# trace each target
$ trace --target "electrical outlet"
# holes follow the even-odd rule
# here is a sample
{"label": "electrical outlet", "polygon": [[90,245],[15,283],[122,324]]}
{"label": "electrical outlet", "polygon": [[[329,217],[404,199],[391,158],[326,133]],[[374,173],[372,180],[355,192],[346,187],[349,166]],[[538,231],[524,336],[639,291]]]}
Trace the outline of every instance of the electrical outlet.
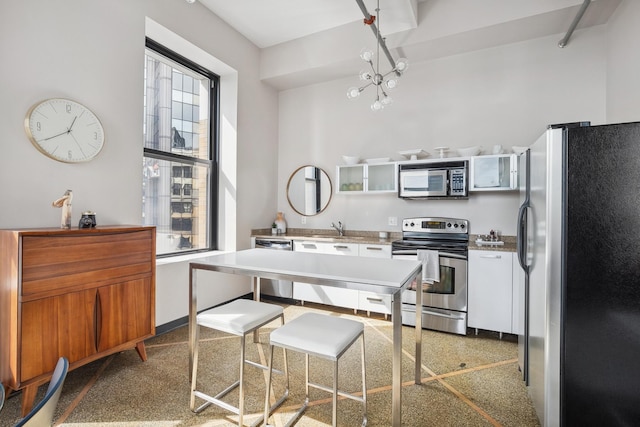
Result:
{"label": "electrical outlet", "polygon": [[398,224],[397,217],[388,217],[388,225],[391,226],[397,226]]}
{"label": "electrical outlet", "polygon": [[301,223],[302,225],[306,224],[306,216],[301,216]]}

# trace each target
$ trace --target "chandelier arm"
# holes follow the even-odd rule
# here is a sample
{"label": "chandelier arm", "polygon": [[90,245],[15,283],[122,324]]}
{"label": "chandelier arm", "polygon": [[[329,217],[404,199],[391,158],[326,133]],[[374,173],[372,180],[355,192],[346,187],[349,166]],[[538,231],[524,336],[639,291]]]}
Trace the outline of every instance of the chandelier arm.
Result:
{"label": "chandelier arm", "polygon": [[401,72],[400,74],[395,67],[394,68],[386,73],[387,74],[382,75],[383,78],[388,76],[389,74],[394,73],[399,77],[401,76]]}
{"label": "chandelier arm", "polygon": [[374,84],[373,80],[371,81],[370,81],[366,84],[365,85],[358,88],[360,92],[361,92],[368,87]]}
{"label": "chandelier arm", "polygon": [[[379,33],[375,23],[371,23],[370,26],[372,30],[378,41],[379,46],[381,47],[385,55],[393,68],[395,68],[395,62],[392,56],[387,47],[384,39]],[[364,4],[363,0],[356,0],[356,2],[359,6],[364,16],[367,20],[371,19],[371,16],[367,10]],[[400,76],[400,73],[396,71],[396,75]]]}
{"label": "chandelier arm", "polygon": [[371,60],[367,62],[369,63],[369,64],[373,73],[373,75],[377,74],[377,72],[372,61]]}

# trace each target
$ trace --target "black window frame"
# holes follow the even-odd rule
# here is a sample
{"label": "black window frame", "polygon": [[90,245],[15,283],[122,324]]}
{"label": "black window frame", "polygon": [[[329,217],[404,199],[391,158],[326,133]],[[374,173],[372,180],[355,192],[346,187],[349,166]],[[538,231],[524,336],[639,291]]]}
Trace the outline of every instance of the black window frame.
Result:
{"label": "black window frame", "polygon": [[191,60],[146,36],[145,41],[145,47],[161,55],[210,79],[211,85],[209,93],[209,158],[206,160],[149,148],[143,146],[143,157],[167,161],[177,160],[189,164],[208,164],[210,173],[209,194],[209,216],[208,239],[209,243],[208,247],[162,254],[156,254],[156,258],[163,258],[210,251],[218,249],[219,193],[219,134],[220,112],[220,76]]}

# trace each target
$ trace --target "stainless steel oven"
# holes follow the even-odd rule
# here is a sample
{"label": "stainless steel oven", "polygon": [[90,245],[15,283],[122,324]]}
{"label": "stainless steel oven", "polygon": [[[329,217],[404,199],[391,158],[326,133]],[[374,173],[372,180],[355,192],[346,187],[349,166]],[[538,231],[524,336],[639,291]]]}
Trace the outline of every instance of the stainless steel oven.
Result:
{"label": "stainless steel oven", "polygon": [[410,288],[403,292],[402,316],[403,324],[415,326],[415,312],[416,290],[421,288],[423,295],[422,323],[424,328],[466,335],[467,325],[467,303],[468,291],[467,287],[468,257],[468,221],[463,219],[445,218],[409,218],[402,221],[403,239],[392,243],[392,257],[400,259],[418,259],[418,250],[430,250],[438,252],[440,280],[432,283],[423,283],[419,287],[415,281]]}

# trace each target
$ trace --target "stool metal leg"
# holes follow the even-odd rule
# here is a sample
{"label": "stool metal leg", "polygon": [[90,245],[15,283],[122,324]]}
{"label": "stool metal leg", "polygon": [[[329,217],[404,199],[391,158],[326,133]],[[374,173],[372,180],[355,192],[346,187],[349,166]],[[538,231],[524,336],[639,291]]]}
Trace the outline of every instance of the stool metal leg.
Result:
{"label": "stool metal leg", "polygon": [[199,336],[199,325],[194,325],[195,330],[194,333],[195,337],[195,341],[193,351],[192,369],[191,378],[190,403],[190,409],[194,412],[195,406],[195,398],[196,382],[198,363],[198,358]]}
{"label": "stool metal leg", "polygon": [[333,407],[332,414],[332,423],[333,427],[337,427],[337,409],[338,387],[338,359],[334,362],[333,371],[333,390],[332,403]]}
{"label": "stool metal leg", "polygon": [[271,406],[269,406],[270,394],[272,381],[273,363],[273,358],[274,346],[270,345],[268,360],[268,369],[267,382],[265,396],[265,404],[264,413],[262,417],[265,426],[269,426],[268,421],[269,415],[287,399],[289,394],[289,381],[288,364],[286,351],[283,347],[284,376],[285,374],[285,391],[281,397]]}
{"label": "stool metal leg", "polygon": [[365,427],[367,424],[367,400],[366,377],[366,372],[365,365],[366,367],[365,356],[365,352],[364,333],[361,336],[361,357],[362,379],[362,392],[363,414],[363,418],[362,427]]}
{"label": "stool metal leg", "polygon": [[246,357],[245,352],[245,339],[246,335],[243,335],[241,338],[240,364],[239,383],[239,403],[238,407],[239,411],[239,420],[238,425],[243,427],[244,403],[244,377],[245,369],[244,371]]}

